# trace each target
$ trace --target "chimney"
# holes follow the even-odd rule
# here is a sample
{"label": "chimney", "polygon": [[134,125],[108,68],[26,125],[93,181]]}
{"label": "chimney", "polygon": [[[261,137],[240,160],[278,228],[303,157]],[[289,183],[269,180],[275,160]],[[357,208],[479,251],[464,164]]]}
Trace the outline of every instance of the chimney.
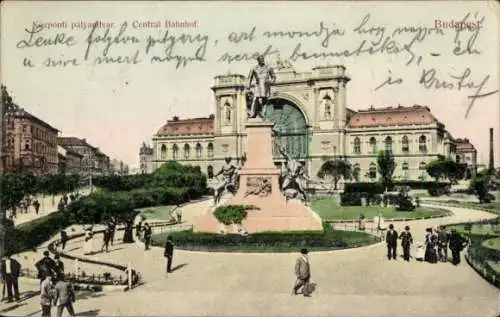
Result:
{"label": "chimney", "polygon": [[492,171],[494,170],[494,133],[494,129],[490,127],[489,132],[490,145],[489,160],[489,170]]}

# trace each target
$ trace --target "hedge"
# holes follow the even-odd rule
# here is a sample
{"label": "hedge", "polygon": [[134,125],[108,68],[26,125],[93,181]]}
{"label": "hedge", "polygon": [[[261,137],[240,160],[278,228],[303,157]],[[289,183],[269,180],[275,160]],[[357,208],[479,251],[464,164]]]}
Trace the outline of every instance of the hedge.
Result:
{"label": "hedge", "polygon": [[[384,186],[380,183],[376,182],[357,182],[355,183],[346,183],[344,190],[346,192],[360,192],[374,194],[382,194],[385,190]],[[407,181],[394,181],[393,184],[394,187],[401,186],[407,186],[413,189],[426,189],[445,188],[451,184],[444,182],[435,183],[437,182],[425,181],[426,182],[420,181],[409,180]]]}
{"label": "hedge", "polygon": [[197,233],[190,231],[192,230],[179,232],[160,234],[153,236],[151,245],[164,246],[167,236],[171,235],[175,244],[177,249],[196,251],[223,252],[297,252],[302,248],[307,248],[312,251],[340,249],[356,247],[372,244],[379,241],[378,237],[362,232],[340,231],[333,230],[330,225],[324,224],[325,231],[267,232],[254,233],[245,236],[236,234]]}

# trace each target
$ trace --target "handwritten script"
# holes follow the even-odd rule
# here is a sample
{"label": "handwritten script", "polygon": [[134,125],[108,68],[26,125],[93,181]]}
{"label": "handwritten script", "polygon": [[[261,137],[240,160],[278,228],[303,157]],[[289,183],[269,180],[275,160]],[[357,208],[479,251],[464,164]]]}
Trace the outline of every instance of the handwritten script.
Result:
{"label": "handwritten script", "polygon": [[[482,55],[482,50],[477,44],[482,28],[469,28],[445,29],[434,26],[410,25],[389,27],[384,24],[376,23],[369,13],[349,25],[340,25],[334,22],[321,21],[307,29],[261,29],[257,26],[251,26],[244,32],[231,31],[219,38],[208,32],[200,32],[200,28],[192,29],[150,28],[136,29],[128,22],[100,25],[96,23],[91,27],[78,30],[54,29],[38,22],[25,29],[22,37],[16,44],[16,49],[20,51],[23,65],[27,68],[45,67],[62,69],[87,65],[98,67],[108,65],[135,65],[139,64],[172,65],[175,70],[210,61],[225,64],[254,60],[261,54],[269,61],[283,58],[292,62],[310,60],[333,60],[386,55],[402,63],[409,69],[405,73],[417,71],[418,82],[409,83],[429,90],[441,91],[445,90],[468,91],[469,104],[465,116],[469,114],[477,99],[495,95],[499,90],[488,87],[490,74],[477,74],[469,67],[452,75],[445,71],[425,66],[426,61],[439,58],[443,55],[458,59],[467,56]],[[406,79],[388,69],[387,79],[374,84],[374,91],[408,83]],[[467,13],[461,21],[473,19],[483,26],[486,18]],[[430,41],[449,42],[444,52],[436,51]]]}

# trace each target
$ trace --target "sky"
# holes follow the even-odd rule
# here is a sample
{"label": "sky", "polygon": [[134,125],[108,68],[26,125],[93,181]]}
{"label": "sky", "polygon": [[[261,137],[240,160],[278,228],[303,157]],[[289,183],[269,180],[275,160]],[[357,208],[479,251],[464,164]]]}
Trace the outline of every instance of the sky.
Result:
{"label": "sky", "polygon": [[[352,109],[418,104],[427,106],[455,137],[467,137],[477,147],[479,163],[487,163],[489,146],[488,128],[495,128],[495,162],[500,166],[500,113],[499,90],[499,6],[494,2],[473,1],[459,2],[403,2],[236,2],[43,2],[3,1],[1,14],[0,77],[17,104],[60,130],[62,135],[84,138],[109,156],[123,161],[133,167],[138,165],[138,152],[143,141],[149,142],[158,129],[174,116],[182,118],[206,116],[213,112],[214,102],[211,88],[215,76],[229,72],[246,75],[255,62],[252,56],[255,52],[264,53],[271,44],[266,62],[273,63],[279,58],[290,59],[297,72],[309,71],[316,66],[342,64],[351,79],[347,87],[347,105]],[[467,20],[469,28],[458,31],[449,24]],[[187,21],[184,28],[176,27],[175,21]],[[376,89],[390,77],[391,84]],[[238,55],[246,55],[248,59],[238,60]],[[472,99],[474,104],[465,116]],[[99,21],[95,28],[89,23]],[[483,94],[487,96],[467,98]]]}

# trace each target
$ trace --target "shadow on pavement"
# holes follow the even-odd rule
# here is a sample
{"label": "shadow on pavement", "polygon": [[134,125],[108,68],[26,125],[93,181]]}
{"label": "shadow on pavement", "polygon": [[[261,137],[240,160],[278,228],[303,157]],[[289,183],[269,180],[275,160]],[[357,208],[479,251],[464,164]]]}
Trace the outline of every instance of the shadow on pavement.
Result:
{"label": "shadow on pavement", "polygon": [[185,263],[177,265],[176,266],[172,268],[170,272],[174,272],[181,269],[186,266],[188,265],[188,263]]}
{"label": "shadow on pavement", "polygon": [[0,310],[0,316],[8,316],[3,314],[6,313],[16,309],[23,306],[27,305],[27,303],[22,303],[16,302],[18,303],[15,303],[11,306]]}
{"label": "shadow on pavement", "polygon": [[84,316],[89,317],[98,316],[100,310],[98,309],[94,310],[90,310],[82,312],[76,313],[75,316]]}
{"label": "shadow on pavement", "polygon": [[104,294],[106,293],[97,293],[90,291],[85,291],[81,292],[78,292],[76,296],[76,298],[77,300],[94,298],[98,298],[106,295]]}

